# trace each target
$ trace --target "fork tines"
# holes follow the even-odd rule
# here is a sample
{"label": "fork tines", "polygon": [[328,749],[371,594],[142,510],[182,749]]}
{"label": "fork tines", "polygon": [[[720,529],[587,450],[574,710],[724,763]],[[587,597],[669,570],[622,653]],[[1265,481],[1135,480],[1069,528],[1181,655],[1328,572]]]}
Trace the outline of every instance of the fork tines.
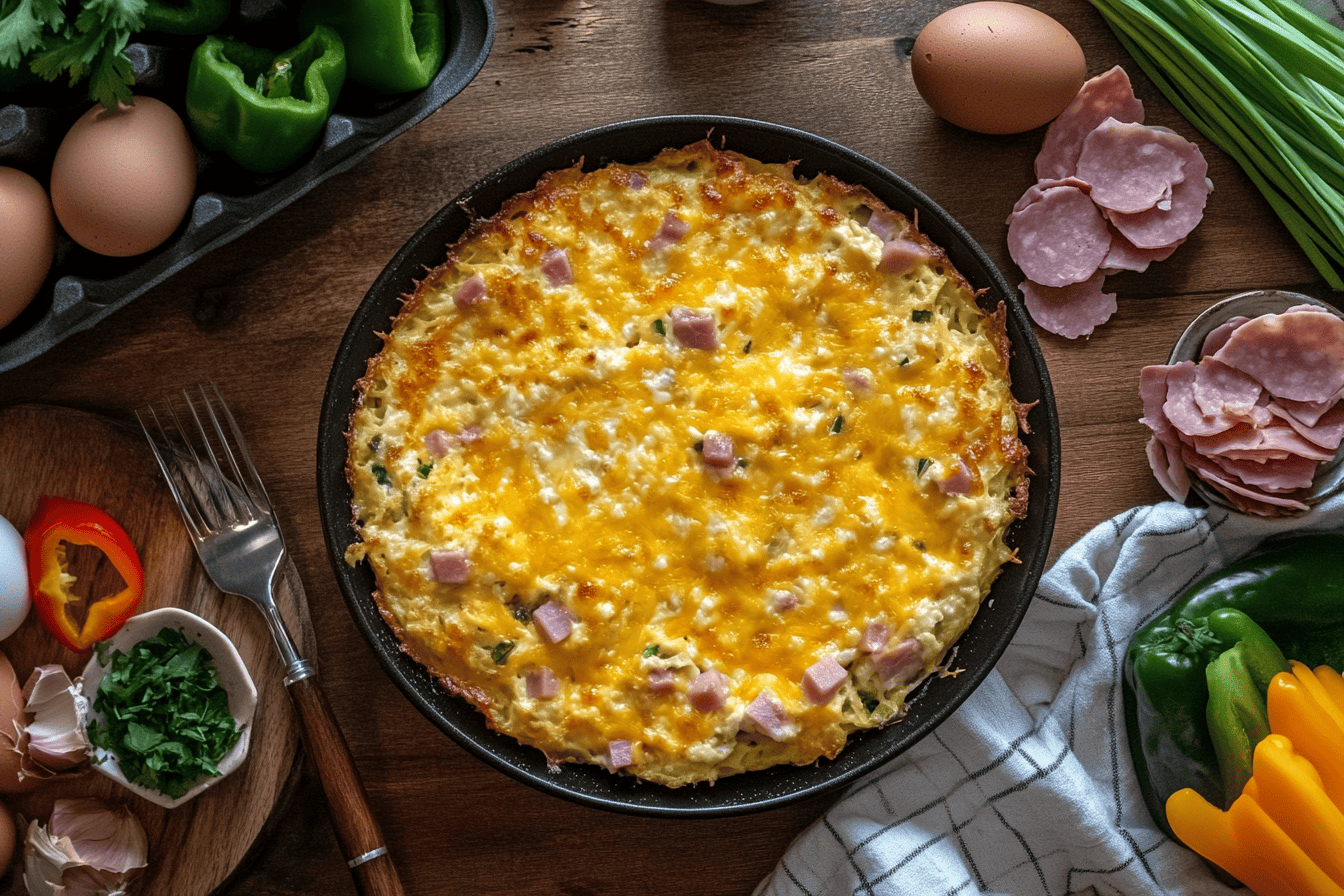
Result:
{"label": "fork tines", "polygon": [[180,394],[136,411],[136,415],[193,537],[198,540],[224,526],[271,517],[270,502],[248,452],[240,430],[219,389],[211,382],[183,389]]}

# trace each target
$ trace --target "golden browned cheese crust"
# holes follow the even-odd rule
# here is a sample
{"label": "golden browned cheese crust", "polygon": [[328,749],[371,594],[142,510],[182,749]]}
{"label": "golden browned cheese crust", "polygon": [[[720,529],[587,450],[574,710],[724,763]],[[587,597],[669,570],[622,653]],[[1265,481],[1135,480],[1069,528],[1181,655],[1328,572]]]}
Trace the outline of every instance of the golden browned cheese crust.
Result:
{"label": "golden browned cheese crust", "polygon": [[350,430],[348,471],[359,537],[346,559],[370,563],[378,581],[377,604],[409,654],[484,713],[495,728],[544,751],[552,762],[591,762],[673,787],[767,766],[836,757],[852,732],[898,720],[908,692],[942,663],[1011,553],[1004,530],[1026,508],[1026,451],[1018,437],[1020,406],[1010,393],[1003,309],[985,311],[941,250],[867,191],[824,176],[801,181],[789,166],[760,163],[702,142],[640,164],[558,170],[469,230],[410,296],[361,382]]}

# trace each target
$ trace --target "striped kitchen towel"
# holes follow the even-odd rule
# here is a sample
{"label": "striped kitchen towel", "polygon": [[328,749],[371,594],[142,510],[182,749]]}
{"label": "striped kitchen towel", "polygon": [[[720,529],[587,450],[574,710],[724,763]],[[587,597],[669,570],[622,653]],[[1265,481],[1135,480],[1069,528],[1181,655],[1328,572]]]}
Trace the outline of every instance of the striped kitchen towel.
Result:
{"label": "striped kitchen towel", "polygon": [[1291,520],[1253,519],[1219,510],[1192,509],[1172,502],[1135,508],[1095,528],[1067,551],[1045,575],[1023,623],[993,672],[949,720],[898,758],[853,785],[831,810],[796,839],[770,876],[757,887],[756,896],[839,896],[845,894],[944,896],[985,893],[1013,896],[1061,896],[1093,888],[1100,894],[1226,896],[1238,892],[1218,882],[1198,856],[1163,835],[1153,824],[1140,795],[1126,744],[1119,674],[1129,637],[1194,582],[1244,554],[1267,537],[1293,531],[1344,530],[1344,496],[1336,496],[1307,515]]}

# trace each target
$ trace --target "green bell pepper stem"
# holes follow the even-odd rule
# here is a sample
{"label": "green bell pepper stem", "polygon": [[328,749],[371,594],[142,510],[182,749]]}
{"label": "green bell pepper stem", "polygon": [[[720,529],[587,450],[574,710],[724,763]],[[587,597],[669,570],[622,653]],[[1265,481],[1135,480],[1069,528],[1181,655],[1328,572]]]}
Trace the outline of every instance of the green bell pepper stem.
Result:
{"label": "green bell pepper stem", "polygon": [[[1322,533],[1275,540],[1187,589],[1170,608],[1131,637],[1122,672],[1122,690],[1130,752],[1144,799],[1156,823],[1170,834],[1165,815],[1165,799],[1175,791],[1189,786],[1217,806],[1223,803],[1222,775],[1206,717],[1209,695],[1205,667],[1236,642],[1249,640],[1211,617],[1224,608],[1238,609],[1254,620],[1283,654],[1313,666],[1326,663],[1338,669],[1344,661],[1344,533]],[[1262,669],[1262,660],[1252,659],[1252,665]]]}
{"label": "green bell pepper stem", "polygon": [[296,47],[282,53],[254,47],[229,38],[210,36],[193,53],[186,90],[187,115],[198,141],[209,150],[222,151],[247,170],[268,175],[287,168],[312,149],[318,141],[343,86],[346,69],[343,41],[333,29],[318,27]]}
{"label": "green bell pepper stem", "polygon": [[444,0],[307,0],[300,9],[299,24],[304,29],[324,25],[334,28],[345,41],[349,79],[386,95],[421,90],[431,82],[443,64],[447,47],[447,16]]}
{"label": "green bell pepper stem", "polygon": [[1223,792],[1223,808],[1229,808],[1251,778],[1254,747],[1270,733],[1267,712],[1265,691],[1258,689],[1245,657],[1244,641],[1224,652],[1210,663],[1205,670],[1209,696],[1206,718],[1219,768]]}
{"label": "green bell pepper stem", "polygon": [[208,34],[220,28],[228,18],[230,11],[230,0],[147,0],[142,17],[142,26],[144,30],[176,35],[199,35]]}

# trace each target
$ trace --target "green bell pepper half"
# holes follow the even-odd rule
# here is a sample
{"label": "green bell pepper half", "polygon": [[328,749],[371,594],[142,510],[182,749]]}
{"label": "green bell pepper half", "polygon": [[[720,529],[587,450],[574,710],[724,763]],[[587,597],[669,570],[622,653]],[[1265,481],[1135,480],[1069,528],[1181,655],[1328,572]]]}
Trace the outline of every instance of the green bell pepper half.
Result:
{"label": "green bell pepper half", "polygon": [[219,29],[227,20],[231,10],[231,0],[147,0],[142,17],[143,30],[176,35],[204,35]]}
{"label": "green bell pepper half", "polygon": [[443,64],[447,48],[447,16],[444,0],[307,0],[301,7],[298,22],[303,29],[324,25],[334,28],[345,40],[349,79],[381,93],[394,94],[419,90],[429,85]]}
{"label": "green bell pepper half", "polygon": [[316,145],[341,91],[347,69],[342,38],[333,29],[318,27],[294,48],[278,54],[225,37],[209,36],[195,51],[189,69],[185,102],[193,133],[205,148],[223,152],[246,170],[267,175],[289,167]]}
{"label": "green bell pepper half", "polygon": [[[1273,668],[1285,655],[1313,666],[1326,663],[1338,669],[1344,661],[1344,533],[1319,533],[1272,540],[1247,556],[1193,585],[1165,612],[1138,631],[1128,645],[1122,675],[1122,689],[1129,746],[1143,797],[1155,821],[1169,834],[1164,802],[1175,791],[1189,786],[1215,805],[1225,805],[1223,775],[1208,721],[1210,695],[1208,666],[1238,643],[1246,643],[1240,656],[1262,698]],[[1268,647],[1232,616],[1216,612],[1225,609],[1241,610],[1267,637]],[[1236,668],[1223,666],[1214,675],[1226,681]]]}

